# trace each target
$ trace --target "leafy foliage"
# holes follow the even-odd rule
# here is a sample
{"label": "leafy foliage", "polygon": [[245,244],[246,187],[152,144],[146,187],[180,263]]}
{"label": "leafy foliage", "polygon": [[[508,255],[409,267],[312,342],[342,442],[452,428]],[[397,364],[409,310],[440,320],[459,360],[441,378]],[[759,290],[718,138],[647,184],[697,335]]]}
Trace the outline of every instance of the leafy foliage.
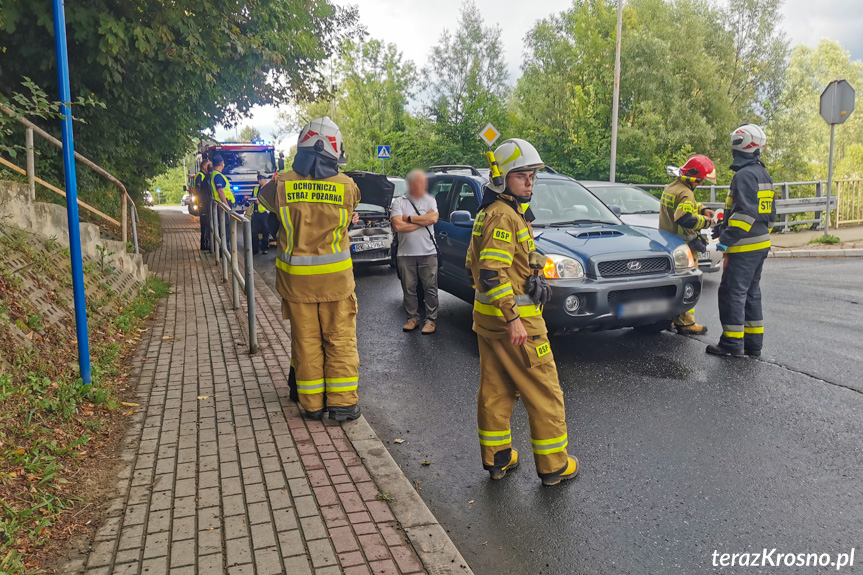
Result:
{"label": "leafy foliage", "polygon": [[[330,56],[344,34],[352,31],[356,23],[355,8],[339,8],[327,0],[312,2],[285,2],[278,0],[247,2],[196,0],[117,2],[110,0],[82,0],[66,3],[66,12],[72,94],[90,96],[106,104],[104,110],[81,109],[77,115],[88,123],[76,131],[76,146],[83,154],[117,175],[132,193],[140,193],[146,179],[158,172],[162,165],[175,163],[199,133],[220,123],[232,125],[255,105],[287,102],[298,95],[310,99],[323,90],[317,63]],[[53,20],[50,0],[4,0],[0,18],[0,51],[5,52],[0,67],[0,76],[7,79],[28,76],[48,93],[57,93],[56,64],[53,54]],[[40,172],[54,172],[54,180],[60,181],[58,156],[49,154],[40,164]],[[13,86],[8,81],[0,85],[0,94],[9,99]]]}
{"label": "leafy foliage", "polygon": [[256,127],[247,125],[243,127],[239,134],[240,138],[240,141],[249,142],[262,139],[261,132]]}

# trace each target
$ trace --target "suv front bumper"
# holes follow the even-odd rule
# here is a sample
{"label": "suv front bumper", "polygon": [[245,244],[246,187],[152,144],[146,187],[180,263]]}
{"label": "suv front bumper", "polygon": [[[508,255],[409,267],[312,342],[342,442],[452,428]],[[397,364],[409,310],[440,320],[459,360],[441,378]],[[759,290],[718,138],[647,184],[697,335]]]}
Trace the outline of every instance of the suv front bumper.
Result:
{"label": "suv front bumper", "polygon": [[[579,331],[596,331],[653,324],[659,321],[669,320],[695,307],[701,292],[702,272],[693,267],[692,269],[659,275],[609,279],[557,279],[549,281],[553,291],[552,301],[544,307],[543,316],[550,333],[560,333]],[[628,317],[621,317],[621,305],[650,300],[663,301],[667,304],[666,311]],[[568,298],[578,298],[578,310],[568,311],[566,305]],[[569,299],[570,310],[575,300]],[[689,290],[693,294],[689,297],[684,296]]]}

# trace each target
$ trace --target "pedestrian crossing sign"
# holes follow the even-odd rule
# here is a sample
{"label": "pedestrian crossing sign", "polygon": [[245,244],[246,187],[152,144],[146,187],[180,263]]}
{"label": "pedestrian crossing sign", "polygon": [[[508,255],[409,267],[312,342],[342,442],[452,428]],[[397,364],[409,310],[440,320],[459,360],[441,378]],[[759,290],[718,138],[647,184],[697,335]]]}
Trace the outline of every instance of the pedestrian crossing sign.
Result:
{"label": "pedestrian crossing sign", "polygon": [[489,122],[478,134],[481,139],[486,142],[486,143],[490,148],[494,143],[501,135],[499,131]]}
{"label": "pedestrian crossing sign", "polygon": [[391,156],[390,151],[390,145],[377,145],[377,159],[390,159]]}

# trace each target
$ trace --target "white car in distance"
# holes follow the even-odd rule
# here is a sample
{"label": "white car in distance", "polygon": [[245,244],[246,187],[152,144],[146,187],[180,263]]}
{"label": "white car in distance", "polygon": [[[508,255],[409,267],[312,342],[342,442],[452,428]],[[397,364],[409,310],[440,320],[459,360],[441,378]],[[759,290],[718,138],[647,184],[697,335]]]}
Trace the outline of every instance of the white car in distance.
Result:
{"label": "white car in distance", "polygon": [[[597,181],[579,181],[610,208],[614,211],[619,210],[619,217],[628,225],[658,228],[659,224],[660,201],[650,193],[634,185]],[[718,242],[711,235],[711,230],[703,230],[702,235],[708,239],[707,251],[696,254],[699,267],[703,272],[715,272],[721,270],[723,255],[716,247]]]}

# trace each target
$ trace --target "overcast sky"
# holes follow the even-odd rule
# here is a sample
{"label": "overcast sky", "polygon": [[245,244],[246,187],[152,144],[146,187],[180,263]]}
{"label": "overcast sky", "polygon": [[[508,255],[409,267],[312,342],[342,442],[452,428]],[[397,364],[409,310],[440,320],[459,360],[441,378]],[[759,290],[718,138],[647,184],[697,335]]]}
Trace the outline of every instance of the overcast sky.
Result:
{"label": "overcast sky", "polygon": [[[412,60],[420,67],[425,65],[428,55],[445,28],[452,30],[457,26],[457,19],[462,0],[435,0],[429,3],[412,0],[334,0],[340,4],[358,4],[361,21],[372,37],[396,44],[406,59]],[[815,46],[822,37],[837,40],[857,59],[863,59],[863,0],[785,0],[783,25],[793,45],[802,43]],[[514,83],[520,73],[524,36],[537,20],[564,9],[571,4],[571,0],[474,0],[488,23],[495,23],[501,26],[510,83]],[[257,110],[247,122],[259,128],[265,138],[270,138],[275,125],[276,111],[274,107],[264,107]],[[233,133],[220,128],[215,135],[220,140],[233,138]],[[287,150],[292,142],[286,142],[283,148]]]}

